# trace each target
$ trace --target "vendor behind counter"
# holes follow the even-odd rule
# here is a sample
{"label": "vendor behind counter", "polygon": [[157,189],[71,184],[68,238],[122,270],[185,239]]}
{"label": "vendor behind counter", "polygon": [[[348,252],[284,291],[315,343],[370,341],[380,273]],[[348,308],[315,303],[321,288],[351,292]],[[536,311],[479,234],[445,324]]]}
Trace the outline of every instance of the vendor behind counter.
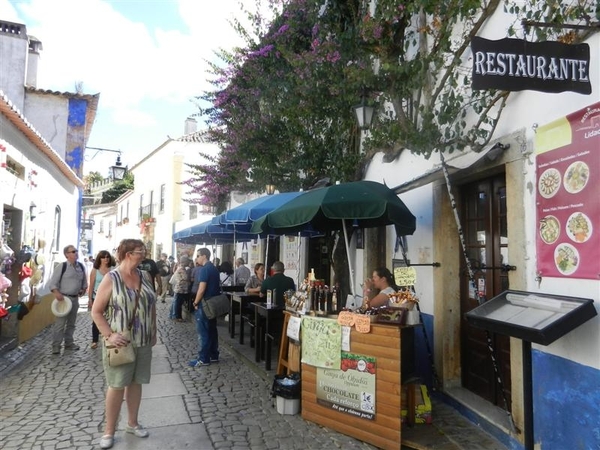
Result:
{"label": "vendor behind counter", "polygon": [[372,278],[367,278],[363,284],[363,306],[367,308],[371,307],[392,306],[392,301],[389,295],[395,293],[398,289],[394,281],[394,278],[391,272],[386,267],[381,267],[374,270],[372,274]]}
{"label": "vendor behind counter", "polygon": [[284,295],[285,291],[290,290],[296,291],[296,287],[294,281],[291,277],[284,275],[285,267],[281,261],[276,261],[271,267],[273,275],[262,282],[260,293],[264,297],[269,289],[270,290],[275,292],[273,299],[274,304],[281,307],[284,307]]}

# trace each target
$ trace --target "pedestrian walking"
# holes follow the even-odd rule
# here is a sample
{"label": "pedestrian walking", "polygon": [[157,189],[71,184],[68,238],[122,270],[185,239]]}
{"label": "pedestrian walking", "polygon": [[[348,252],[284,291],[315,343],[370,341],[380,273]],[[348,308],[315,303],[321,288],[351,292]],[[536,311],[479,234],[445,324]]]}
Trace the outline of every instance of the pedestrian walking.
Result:
{"label": "pedestrian walking", "polygon": [[157,268],[159,272],[158,276],[161,278],[161,286],[162,288],[159,294],[160,302],[165,303],[166,302],[165,298],[168,291],[169,281],[171,277],[171,269],[167,257],[169,256],[165,253],[161,253],[159,261],[156,262]]}
{"label": "pedestrian walking", "polygon": [[[116,264],[114,259],[108,251],[102,250],[97,255],[95,259],[89,276],[88,289],[88,310],[91,310],[96,293],[103,278]],[[92,342],[90,346],[93,350],[97,348],[99,339],[99,331],[94,321],[92,321]]]}
{"label": "pedestrian walking", "polygon": [[[153,287],[138,267],[146,252],[143,241],[135,239],[124,239],[120,244],[117,250],[119,266],[104,277],[98,289],[92,310],[92,317],[105,340],[103,348],[103,364],[107,386],[105,410],[106,422],[103,436],[100,441],[100,448],[107,449],[113,446],[116,426],[124,394],[127,405],[128,419],[125,431],[141,438],[148,437],[149,433],[138,421],[138,416],[142,393],[142,384],[150,383],[152,348],[156,343],[156,295]],[[109,366],[106,345],[121,347],[132,344],[135,354],[135,361],[117,366]],[[122,333],[127,330],[131,323],[130,343]],[[108,306],[107,318],[104,313]]]}
{"label": "pedestrian walking", "polygon": [[217,318],[210,319],[206,316],[200,303],[204,300],[217,295],[221,294],[219,270],[210,262],[211,253],[209,249],[204,247],[198,250],[196,261],[200,266],[195,272],[194,285],[198,286],[194,300],[196,327],[198,335],[199,350],[197,359],[189,361],[188,365],[193,367],[206,366],[219,361]]}
{"label": "pedestrian walking", "polygon": [[189,295],[190,283],[190,274],[191,270],[189,267],[189,258],[186,256],[181,256],[177,271],[173,275],[170,281],[174,292],[174,296],[170,311],[170,319],[180,322],[183,322],[182,313],[182,308],[185,303],[187,308],[187,299]]}
{"label": "pedestrian walking", "polygon": [[146,272],[151,280],[151,283],[154,291],[159,295],[162,291],[162,279],[159,274],[159,270],[155,261],[151,258],[150,251],[147,250],[147,253],[140,263],[139,269]]}
{"label": "pedestrian walking", "polygon": [[83,264],[78,261],[78,251],[73,245],[67,245],[62,251],[67,260],[56,267],[51,276],[49,283],[49,287],[55,298],[58,303],[64,302],[67,297],[71,303],[71,309],[68,314],[57,317],[54,325],[52,343],[52,354],[60,354],[61,345],[64,339],[64,346],[65,350],[77,350],[80,348],[74,341],[75,324],[79,306],[79,298],[88,290],[88,284],[86,270]]}

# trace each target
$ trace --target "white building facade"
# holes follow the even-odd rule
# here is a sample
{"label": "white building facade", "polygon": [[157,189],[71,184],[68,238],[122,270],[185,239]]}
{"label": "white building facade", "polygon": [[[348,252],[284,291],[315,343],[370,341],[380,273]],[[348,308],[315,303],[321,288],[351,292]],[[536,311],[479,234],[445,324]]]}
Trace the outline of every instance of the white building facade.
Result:
{"label": "white building facade", "polygon": [[[42,46],[40,41],[28,35],[25,25],[0,20],[0,125],[0,206],[2,210],[2,224],[0,240],[17,254],[23,246],[29,246],[43,256],[46,279],[55,262],[64,261],[63,248],[68,245],[77,245],[79,236],[81,201],[83,182],[81,176],[85,146],[92,129],[99,96],[46,90],[37,88],[37,71]],[[21,342],[35,335],[55,319],[50,310],[50,298],[46,298],[19,322],[11,315],[10,321],[2,323],[1,337]],[[13,281],[8,304],[14,304],[21,289],[18,273],[20,268],[16,266],[9,275]],[[8,272],[4,264],[3,273]]]}
{"label": "white building facade", "polygon": [[[600,193],[594,179],[600,175],[600,38],[596,33],[585,42],[590,48],[589,76],[592,92],[588,95],[571,92],[549,93],[528,90],[512,92],[489,147],[480,155],[458,153],[446,156],[450,172],[450,185],[475,278],[475,287],[470,283],[459,237],[459,229],[438,154],[427,160],[404,150],[393,162],[384,162],[382,153],[375,156],[364,178],[398,187],[396,191],[417,219],[417,232],[407,238],[407,255],[417,271],[416,289],[433,353],[433,362],[444,393],[450,403],[512,448],[523,448],[525,419],[523,366],[531,356],[533,372],[533,441],[539,449],[594,448],[600,446],[599,428],[600,406],[600,320],[597,315],[549,345],[534,344],[530,355],[524,355],[521,339],[492,335],[504,388],[496,382],[484,331],[469,325],[463,314],[477,306],[475,291],[480,290],[488,300],[507,289],[592,299],[596,310],[600,309],[600,272],[598,268],[598,249],[586,248],[569,233],[566,219],[552,249],[561,245],[579,249],[581,262],[577,268],[561,272],[557,262],[542,251],[545,243],[540,243],[540,230],[548,218],[539,205],[546,200],[540,186],[540,170],[554,166],[561,174],[560,181],[568,193],[567,178],[578,160],[584,161],[589,168],[587,203],[572,199],[557,207],[575,214],[583,207],[588,212],[590,229],[595,233],[600,226]],[[493,41],[507,37],[501,12],[479,35]],[[419,368],[429,384],[434,381],[424,339],[418,332]],[[359,282],[371,274],[372,267],[365,267],[369,249],[356,250],[356,290],[360,292]],[[582,144],[566,157],[549,158],[550,152],[574,140],[581,134]],[[390,227],[387,234],[388,261],[402,258],[400,250],[394,252],[396,239]],[[512,426],[505,410],[508,406],[516,428]],[[584,268],[584,252],[589,254]],[[567,116],[578,113],[577,118]]]}

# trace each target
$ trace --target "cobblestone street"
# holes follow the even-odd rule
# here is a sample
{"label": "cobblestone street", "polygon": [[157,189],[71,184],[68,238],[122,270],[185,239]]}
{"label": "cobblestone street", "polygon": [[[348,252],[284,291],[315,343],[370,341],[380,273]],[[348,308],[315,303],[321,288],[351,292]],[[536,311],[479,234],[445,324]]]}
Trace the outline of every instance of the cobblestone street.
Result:
{"label": "cobblestone street", "polygon": [[[124,405],[114,449],[174,449],[189,448],[202,449],[374,449],[370,445],[304,420],[298,415],[279,415],[270,396],[272,373],[250,363],[235,349],[226,333],[226,323],[220,324],[221,354],[220,362],[206,367],[190,368],[186,364],[197,353],[197,339],[194,325],[190,322],[177,323],[168,319],[169,298],[166,304],[158,304],[159,344],[154,348],[152,383],[144,388],[139,420],[151,431],[149,439],[139,439],[123,433],[125,412]],[[97,449],[104,422],[104,397],[105,385],[99,349],[91,350],[91,323],[89,314],[81,310],[77,320],[76,341],[82,348],[78,351],[68,351],[52,356],[49,340],[51,327],[20,347],[0,357],[0,396],[2,432],[1,447],[5,449]],[[450,449],[505,449],[463,418],[451,443],[445,447],[431,447]],[[446,405],[434,410],[447,421],[456,422],[456,414]]]}

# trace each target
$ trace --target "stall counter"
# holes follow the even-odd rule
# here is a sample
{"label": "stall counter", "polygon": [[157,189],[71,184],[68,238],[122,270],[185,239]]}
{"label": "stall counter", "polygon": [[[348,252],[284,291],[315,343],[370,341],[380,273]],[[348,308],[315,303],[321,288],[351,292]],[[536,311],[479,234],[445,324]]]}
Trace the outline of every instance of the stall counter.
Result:
{"label": "stall counter", "polygon": [[[350,354],[364,356],[366,361],[374,361],[373,366],[369,368],[369,373],[363,372],[359,374],[364,378],[356,384],[375,383],[375,392],[373,414],[359,414],[355,408],[347,408],[342,405],[351,403],[342,399],[338,404],[333,404],[325,400],[323,391],[345,394],[348,390],[345,381],[336,386],[330,379],[339,378],[347,379],[351,371],[338,370],[330,372],[302,362],[302,417],[308,420],[384,449],[397,450],[401,442],[401,372],[402,348],[408,348],[401,343],[403,337],[412,344],[414,337],[414,328],[372,323],[370,333],[359,333],[353,327],[350,333]],[[362,396],[360,387],[355,392],[347,394],[353,399]],[[374,371],[374,380],[368,375]],[[361,402],[366,400],[363,395]]]}

